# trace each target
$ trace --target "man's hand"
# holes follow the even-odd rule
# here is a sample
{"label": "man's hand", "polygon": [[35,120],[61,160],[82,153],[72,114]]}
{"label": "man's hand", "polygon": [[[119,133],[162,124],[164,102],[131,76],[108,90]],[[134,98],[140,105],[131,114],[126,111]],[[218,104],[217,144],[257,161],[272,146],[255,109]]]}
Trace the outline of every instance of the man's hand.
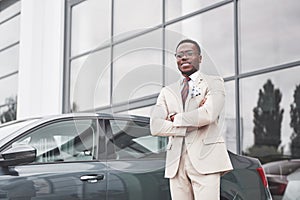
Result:
{"label": "man's hand", "polygon": [[202,99],[199,105],[199,107],[203,106],[207,99],[208,98],[203,98],[205,99]]}
{"label": "man's hand", "polygon": [[170,119],[173,123],[174,119],[174,118],[176,114],[176,113],[170,116]]}
{"label": "man's hand", "polygon": [[[199,107],[203,106],[207,99],[208,98],[204,98],[204,100],[203,98],[199,105]],[[176,114],[176,113],[170,115],[170,119],[173,123],[174,119],[174,118]]]}

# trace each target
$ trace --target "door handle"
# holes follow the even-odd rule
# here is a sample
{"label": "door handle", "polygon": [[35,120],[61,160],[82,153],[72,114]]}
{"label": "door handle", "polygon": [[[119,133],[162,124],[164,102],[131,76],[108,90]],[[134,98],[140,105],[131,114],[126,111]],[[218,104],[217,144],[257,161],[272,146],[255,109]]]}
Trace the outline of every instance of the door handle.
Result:
{"label": "door handle", "polygon": [[81,181],[85,181],[91,183],[95,183],[99,181],[99,180],[103,180],[104,179],[104,175],[102,174],[97,175],[99,174],[91,174],[89,175],[84,175],[80,177],[80,178]]}

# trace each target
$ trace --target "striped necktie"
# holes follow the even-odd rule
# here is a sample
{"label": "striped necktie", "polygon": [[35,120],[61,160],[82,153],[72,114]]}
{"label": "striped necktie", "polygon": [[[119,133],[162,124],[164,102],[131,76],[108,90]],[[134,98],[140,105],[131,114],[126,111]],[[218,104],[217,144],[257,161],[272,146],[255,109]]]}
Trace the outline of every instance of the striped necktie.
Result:
{"label": "striped necktie", "polygon": [[189,83],[187,83],[191,80],[190,77],[185,77],[183,81],[183,87],[181,91],[182,99],[183,107],[185,104],[185,102],[187,98],[189,91]]}

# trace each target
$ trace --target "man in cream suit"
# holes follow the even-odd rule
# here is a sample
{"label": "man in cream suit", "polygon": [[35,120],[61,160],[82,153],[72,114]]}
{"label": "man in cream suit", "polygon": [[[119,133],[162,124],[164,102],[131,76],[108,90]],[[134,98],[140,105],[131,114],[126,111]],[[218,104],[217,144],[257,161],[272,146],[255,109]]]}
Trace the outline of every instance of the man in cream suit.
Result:
{"label": "man in cream suit", "polygon": [[178,68],[182,74],[182,78],[177,82],[163,88],[161,91],[156,104],[151,114],[150,126],[152,135],[165,136],[169,136],[169,141],[167,147],[167,155],[166,162],[165,177],[170,179],[170,187],[172,200],[216,200],[220,198],[220,175],[231,170],[232,167],[223,138],[220,134],[219,117],[224,105],[225,94],[224,87],[224,83],[221,77],[205,75],[198,71],[202,59],[200,46],[195,41],[187,39],[180,41],[177,47],[175,56],[177,61]]}

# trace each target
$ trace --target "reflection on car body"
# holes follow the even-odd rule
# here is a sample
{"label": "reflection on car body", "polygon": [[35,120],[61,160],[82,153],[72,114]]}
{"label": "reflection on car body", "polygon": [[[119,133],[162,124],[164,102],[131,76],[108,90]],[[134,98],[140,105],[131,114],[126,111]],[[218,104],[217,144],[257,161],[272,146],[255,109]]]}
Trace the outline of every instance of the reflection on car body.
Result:
{"label": "reflection on car body", "polygon": [[283,197],[283,200],[291,200],[300,199],[299,186],[300,188],[300,168],[297,169],[297,170],[287,176],[288,184],[286,188],[286,190]]}
{"label": "reflection on car body", "polygon": [[[289,199],[300,199],[299,188],[300,190],[300,159],[286,159],[288,160],[275,161],[264,164],[263,167],[265,171],[269,185],[271,194],[272,194],[274,200]],[[297,189],[293,188],[297,185]]]}
{"label": "reflection on car body", "polygon": [[[151,136],[149,128],[149,119],[145,117],[131,116],[120,116],[104,114],[66,114],[46,118],[36,119],[25,126],[8,134],[0,135],[0,149],[2,160],[0,160],[0,199],[78,199],[90,200],[94,199],[111,200],[145,200],[160,199],[165,200],[170,199],[168,179],[164,179],[165,151],[167,143],[167,138]],[[221,199],[225,200],[238,199],[244,200],[249,199],[271,199],[261,166],[257,159],[237,155],[229,152],[230,157],[235,169],[223,176],[221,180]]]}

